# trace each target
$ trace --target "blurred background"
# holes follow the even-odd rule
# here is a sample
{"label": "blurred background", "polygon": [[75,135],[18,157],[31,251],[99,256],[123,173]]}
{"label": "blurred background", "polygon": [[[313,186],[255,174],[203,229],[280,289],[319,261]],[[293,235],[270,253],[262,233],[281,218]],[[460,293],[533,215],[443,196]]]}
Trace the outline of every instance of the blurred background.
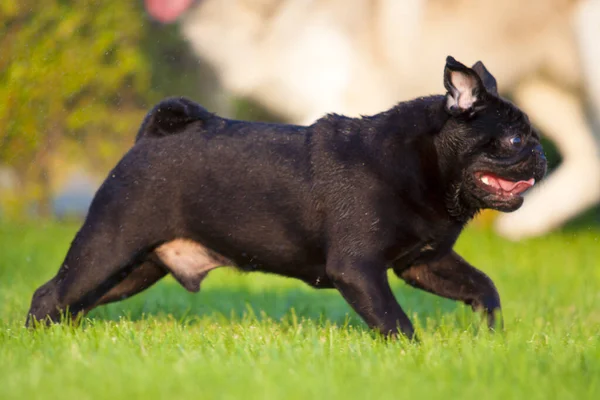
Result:
{"label": "blurred background", "polygon": [[545,148],[552,168],[549,179],[530,193],[523,209],[508,215],[485,214],[478,222],[492,225],[499,234],[512,239],[543,235],[568,223],[597,224],[600,195],[600,45],[600,0],[472,0],[227,0],[63,1],[3,0],[0,4],[0,219],[7,221],[30,219],[82,219],[95,191],[108,172],[131,145],[145,112],[161,98],[173,95],[186,95],[221,115],[236,118],[308,124],[324,114],[334,112],[355,116],[380,112],[400,101],[424,95],[443,93],[442,73],[447,54],[470,66],[480,59],[497,78],[501,93],[523,108],[544,136]]}

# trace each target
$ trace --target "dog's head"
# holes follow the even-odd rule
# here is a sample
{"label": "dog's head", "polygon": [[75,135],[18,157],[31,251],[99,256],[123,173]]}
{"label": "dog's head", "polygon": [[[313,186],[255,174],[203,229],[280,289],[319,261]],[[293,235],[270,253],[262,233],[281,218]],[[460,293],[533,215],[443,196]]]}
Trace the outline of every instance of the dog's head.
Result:
{"label": "dog's head", "polygon": [[487,208],[508,212],[517,210],[523,203],[523,193],[543,178],[546,171],[546,161],[538,134],[531,125],[526,114],[514,105],[498,96],[496,81],[480,61],[470,68],[458,62],[453,57],[447,57],[444,75],[444,84],[447,90],[445,108],[450,118],[436,139],[436,147],[440,157],[441,169],[449,186],[447,195],[451,210],[460,213]]}

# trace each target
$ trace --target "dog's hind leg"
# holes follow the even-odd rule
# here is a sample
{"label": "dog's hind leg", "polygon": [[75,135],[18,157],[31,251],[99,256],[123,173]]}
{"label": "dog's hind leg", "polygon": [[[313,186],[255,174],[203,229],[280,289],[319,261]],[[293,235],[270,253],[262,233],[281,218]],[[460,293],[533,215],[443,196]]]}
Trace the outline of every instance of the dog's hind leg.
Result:
{"label": "dog's hind leg", "polygon": [[456,253],[452,252],[438,261],[426,264],[417,265],[406,268],[394,268],[395,274],[412,286],[445,298],[461,301],[471,306],[474,311],[483,311],[487,317],[488,326],[492,329],[496,327],[496,313],[499,313],[501,308],[499,295],[491,279],[483,273],[470,265]]}
{"label": "dog's hind leg", "polygon": [[103,304],[118,301],[132,296],[146,289],[169,273],[187,290],[191,292],[199,291],[201,283],[211,270],[225,264],[232,264],[229,260],[216,254],[193,240],[176,239],[159,245],[141,265],[131,272],[126,278],[111,289],[86,311]]}
{"label": "dog's hind leg", "polygon": [[126,278],[111,289],[105,294],[94,304],[86,309],[86,313],[98,306],[126,299],[148,288],[165,276],[169,272],[164,268],[153,261],[145,261],[128,275]]}
{"label": "dog's hind leg", "polygon": [[68,311],[71,317],[89,309],[94,305],[117,284],[123,282],[144,261],[147,250],[143,246],[149,246],[148,242],[141,236],[132,235],[128,237],[121,233],[121,224],[112,219],[106,218],[95,218],[86,222],[73,241],[64,261],[55,277],[42,286],[34,293],[27,320],[27,326],[31,323],[32,319],[48,322],[55,322],[59,320],[62,314]]}
{"label": "dog's hind leg", "polygon": [[232,264],[229,260],[225,259],[196,242],[189,240],[177,239],[162,244],[149,254],[144,262],[127,275],[124,279],[113,287],[98,300],[84,309],[86,313],[98,306],[126,299],[148,288],[169,273],[187,290],[191,292],[198,292],[202,281],[207,276],[209,271],[224,264]]}

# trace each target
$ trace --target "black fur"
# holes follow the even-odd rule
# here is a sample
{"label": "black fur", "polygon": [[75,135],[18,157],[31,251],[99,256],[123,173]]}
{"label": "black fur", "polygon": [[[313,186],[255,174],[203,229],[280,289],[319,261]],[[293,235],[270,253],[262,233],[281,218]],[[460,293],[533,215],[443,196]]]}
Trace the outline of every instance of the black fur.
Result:
{"label": "black fur", "polygon": [[[155,107],[145,119],[134,146],[110,173],[95,196],[84,224],[77,234],[57,275],[34,293],[29,318],[56,320],[66,308],[73,314],[138,293],[166,274],[154,251],[158,246],[179,238],[194,240],[243,270],[267,272],[297,278],[316,288],[336,288],[369,326],[384,333],[413,335],[412,325],[391,292],[386,272],[389,268],[413,286],[466,303],[488,314],[490,328],[495,325],[494,312],[500,309],[499,295],[490,279],[454,253],[452,247],[466,223],[483,207],[511,211],[523,204],[521,196],[506,196],[486,190],[479,178],[483,171],[514,180],[542,179],[547,165],[537,136],[524,113],[495,94],[495,80],[482,65],[473,70],[448,57],[444,75],[448,93],[404,102],[381,114],[357,119],[330,114],[308,127],[227,120],[214,115],[188,99],[167,99]],[[205,274],[181,279],[187,288],[197,288]]]}
{"label": "black fur", "polygon": [[184,98],[165,99],[155,106],[146,116],[140,127],[136,138],[136,142],[146,137],[159,137],[172,135],[178,133],[187,128],[191,123],[196,123],[198,127],[202,127],[202,122],[208,120],[214,115],[196,103]]}

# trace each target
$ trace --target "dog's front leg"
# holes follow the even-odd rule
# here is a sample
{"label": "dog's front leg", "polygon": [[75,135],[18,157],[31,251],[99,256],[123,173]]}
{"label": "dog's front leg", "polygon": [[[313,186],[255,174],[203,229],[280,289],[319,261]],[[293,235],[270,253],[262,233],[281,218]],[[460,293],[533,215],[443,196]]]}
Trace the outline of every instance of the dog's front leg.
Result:
{"label": "dog's front leg", "polygon": [[456,253],[453,251],[437,261],[426,264],[417,265],[406,268],[395,266],[394,270],[395,274],[412,286],[443,297],[464,302],[472,307],[474,311],[483,311],[487,317],[488,326],[493,330],[496,326],[496,313],[500,314],[501,307],[499,294],[491,279],[485,274],[470,265]]}
{"label": "dog's front leg", "polygon": [[414,334],[413,325],[395,298],[388,282],[385,263],[335,258],[327,263],[327,273],[334,285],[355,311],[360,315],[370,328],[377,330],[385,335],[395,335],[400,332],[412,339]]}

